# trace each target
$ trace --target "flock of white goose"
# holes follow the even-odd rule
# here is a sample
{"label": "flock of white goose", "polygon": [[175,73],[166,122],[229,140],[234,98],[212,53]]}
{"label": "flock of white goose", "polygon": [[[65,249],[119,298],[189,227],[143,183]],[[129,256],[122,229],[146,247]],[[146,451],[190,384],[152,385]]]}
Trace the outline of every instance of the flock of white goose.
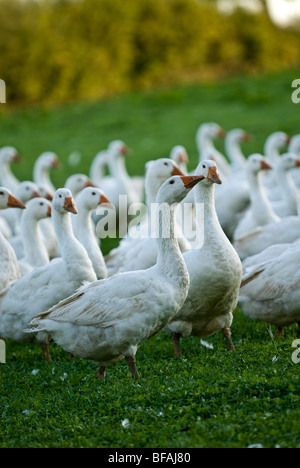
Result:
{"label": "flock of white goose", "polygon": [[[199,166],[188,173],[188,154],[183,146],[175,146],[168,157],[147,162],[144,178],[128,176],[125,159],[128,149],[122,141],[114,141],[92,161],[89,175],[76,174],[69,177],[63,188],[56,189],[51,182],[51,170],[60,166],[55,153],[43,153],[34,164],[33,180],[21,182],[14,176],[11,166],[19,157],[14,147],[3,147],[0,151],[0,337],[26,343],[36,343],[40,345],[47,360],[51,360],[49,345],[51,340],[73,355],[96,362],[99,367],[98,378],[105,379],[106,367],[125,358],[132,376],[138,378],[135,354],[140,343],[162,330],[171,336],[176,357],[181,354],[180,339],[190,336],[206,337],[222,330],[229,350],[234,350],[231,332],[234,311],[238,303],[249,318],[275,324],[281,336],[284,328],[300,322],[300,156],[300,135],[290,138],[283,132],[275,132],[267,138],[263,154],[255,154],[245,157],[240,146],[251,137],[244,131],[237,128],[226,133],[216,123],[207,123],[200,126],[196,139],[199,155]],[[147,235],[153,214],[150,209],[139,224],[139,237],[128,234],[104,259],[95,229],[97,221],[96,210],[99,205],[118,211],[120,195],[126,195],[128,205],[144,200],[149,209],[153,203],[159,204],[158,239]],[[184,223],[191,220],[203,233],[201,243],[194,245],[184,234]],[[188,201],[191,208],[185,218],[178,218],[178,206]],[[216,149],[214,142],[219,137],[225,138],[224,155]],[[170,236],[161,235],[167,224]]]}

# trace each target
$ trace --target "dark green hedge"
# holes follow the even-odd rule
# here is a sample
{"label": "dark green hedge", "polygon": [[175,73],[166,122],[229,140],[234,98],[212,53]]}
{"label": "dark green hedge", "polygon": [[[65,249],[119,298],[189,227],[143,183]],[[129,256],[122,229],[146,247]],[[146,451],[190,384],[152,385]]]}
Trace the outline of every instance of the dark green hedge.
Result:
{"label": "dark green hedge", "polygon": [[56,103],[82,99],[93,99],[135,89],[144,89],[159,85],[190,82],[221,77],[227,74],[254,71],[271,71],[298,64],[300,57],[299,36],[296,32],[277,29],[265,15],[250,15],[241,10],[230,16],[222,16],[216,9],[213,2],[197,0],[35,0],[0,0],[1,21],[0,36],[0,77],[7,82],[7,102],[28,103]]}

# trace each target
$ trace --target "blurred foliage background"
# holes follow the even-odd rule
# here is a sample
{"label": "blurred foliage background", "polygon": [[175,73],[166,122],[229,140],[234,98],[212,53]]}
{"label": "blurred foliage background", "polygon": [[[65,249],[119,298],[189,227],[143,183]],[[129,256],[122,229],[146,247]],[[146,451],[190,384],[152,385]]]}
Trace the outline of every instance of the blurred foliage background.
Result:
{"label": "blurred foliage background", "polygon": [[1,15],[0,44],[0,77],[5,80],[7,87],[7,102],[11,104],[31,105],[36,104],[58,104],[81,100],[93,100],[134,90],[150,89],[157,86],[191,83],[219,78],[238,73],[270,72],[285,68],[291,68],[300,64],[300,34],[297,28],[280,28],[272,23],[264,10],[256,14],[237,8],[232,15],[221,14],[213,0],[29,0],[0,0]]}

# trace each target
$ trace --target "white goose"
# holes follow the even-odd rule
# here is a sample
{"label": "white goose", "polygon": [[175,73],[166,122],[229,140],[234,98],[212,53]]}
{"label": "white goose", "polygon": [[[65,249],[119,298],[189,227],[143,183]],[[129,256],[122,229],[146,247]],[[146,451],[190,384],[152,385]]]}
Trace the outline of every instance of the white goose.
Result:
{"label": "white goose", "polygon": [[251,136],[242,129],[233,129],[226,134],[225,141],[226,152],[231,162],[231,172],[226,181],[216,190],[215,201],[216,209],[221,226],[228,237],[232,239],[235,230],[239,222],[245,213],[250,203],[250,196],[249,185],[246,174],[246,159],[241,150],[241,143],[250,141]]}
{"label": "white goose", "polygon": [[107,278],[107,269],[99,244],[99,239],[96,240],[94,228],[91,217],[92,211],[96,209],[100,205],[106,205],[111,206],[109,201],[101,190],[97,188],[89,187],[83,190],[79,195],[76,203],[78,211],[78,215],[73,218],[73,228],[75,236],[82,244],[86,249],[91,260],[98,280]]}
{"label": "white goose", "polygon": [[157,196],[157,202],[162,205],[163,215],[160,220],[161,232],[167,223],[170,227],[171,238],[160,237],[157,242],[159,251],[157,264],[152,268],[147,270],[120,274],[106,280],[99,281],[89,286],[83,288],[77,293],[49,311],[38,315],[32,322],[40,330],[44,330],[51,335],[56,343],[66,350],[82,358],[91,360],[98,363],[99,367],[98,377],[104,379],[106,366],[113,364],[125,358],[133,377],[138,378],[135,356],[139,344],[160,331],[181,308],[188,294],[189,282],[189,276],[177,242],[175,234],[176,204],[182,201],[190,188],[200,181],[201,177],[183,177],[175,176],[163,184]]}
{"label": "white goose", "polygon": [[[17,259],[13,249],[0,232],[0,262],[1,266],[0,273],[0,293],[8,286],[10,282],[14,281],[20,278],[21,275]],[[25,209],[26,207],[18,200],[13,196],[9,190],[3,187],[0,187],[0,209],[4,210],[8,208],[13,208]]]}
{"label": "white goose", "polygon": [[[162,184],[172,176],[179,175],[184,175],[174,161],[167,158],[161,158],[154,161],[149,161],[146,166],[147,167],[145,181],[147,211],[147,215],[140,222],[139,228],[133,226],[128,232],[128,236],[123,239],[118,247],[110,252],[105,259],[108,271],[108,275],[111,276],[117,272],[134,271],[141,269],[145,269],[155,265],[157,256],[157,246],[155,238],[152,235],[152,228],[154,221],[151,216],[152,212],[152,207],[156,200],[157,194]],[[187,242],[182,236],[177,225],[177,233],[179,237],[179,244],[182,252],[190,249],[190,247]]]}
{"label": "white goose", "polygon": [[246,169],[250,192],[250,207],[243,218],[239,222],[234,232],[234,240],[240,239],[258,227],[263,226],[272,222],[277,222],[281,220],[274,212],[261,182],[261,170],[271,170],[272,168],[267,162],[263,156],[259,154],[253,154],[248,159],[246,165]]}
{"label": "white goose", "polygon": [[47,192],[53,196],[56,190],[52,182],[50,177],[50,173],[51,169],[59,169],[60,165],[58,157],[55,153],[51,152],[43,152],[37,159],[34,165],[33,172],[33,180],[38,186],[41,185],[47,190]]}
{"label": "white goose", "polygon": [[47,249],[46,249],[39,225],[41,220],[51,216],[51,203],[47,200],[43,198],[34,198],[28,202],[27,207],[21,221],[21,237],[24,249],[24,257],[19,261],[19,265],[22,276],[37,268],[47,265],[50,261]]}
{"label": "white goose", "polygon": [[[30,181],[25,181],[20,183],[14,193],[14,196],[18,199],[25,205],[31,199],[40,196],[37,185]],[[14,237],[20,235],[20,224],[23,212],[23,209],[9,209],[2,212],[1,215],[6,220],[9,225],[13,235],[10,240],[10,242],[14,242]]]}
{"label": "white goose", "polygon": [[103,179],[104,179],[107,166],[107,152],[108,151],[104,150],[97,153],[92,162],[89,173],[90,179],[95,185],[99,187],[102,185]]}
{"label": "white goose", "polygon": [[171,159],[175,162],[182,172],[183,174],[187,174],[188,170],[187,166],[188,166],[189,159],[186,148],[181,145],[177,145],[172,148],[172,149],[170,153],[170,159]]}
{"label": "white goose", "polygon": [[[290,140],[289,136],[283,132],[274,132],[267,138],[264,147],[264,155],[271,166],[275,167],[281,156],[281,151],[289,144]],[[264,186],[268,189],[268,198],[272,201],[276,201],[281,200],[281,193],[277,178],[275,172],[270,172],[263,177],[263,182]]]}
{"label": "white goose", "polygon": [[298,216],[289,216],[282,219],[278,222],[271,223],[264,226],[259,227],[255,230],[247,235],[235,241],[234,246],[242,260],[244,260],[249,257],[256,255],[268,248],[275,245],[282,244],[290,244],[300,239],[300,200],[298,203]]}
{"label": "white goose", "polygon": [[283,337],[284,328],[296,323],[300,324],[300,271],[299,267],[300,259],[300,243],[296,243],[292,248],[288,249],[279,256],[255,267],[251,269],[250,273],[244,275],[241,287],[239,300],[244,314],[254,320],[258,320],[267,322],[276,325],[278,329],[277,333]]}
{"label": "white goose", "polygon": [[272,203],[272,207],[275,213],[282,218],[288,216],[292,216],[297,214],[298,210],[298,201],[300,194],[292,178],[291,173],[292,170],[300,167],[300,159],[295,154],[291,153],[284,153],[281,157],[276,164],[275,171],[277,176],[278,184],[281,190],[282,197],[282,201],[275,201]]}
{"label": "white goose", "polygon": [[1,185],[7,188],[12,192],[14,192],[18,186],[20,182],[11,171],[11,164],[19,161],[20,157],[17,151],[14,147],[7,146],[0,149],[0,181]]}
{"label": "white goose", "polygon": [[[190,276],[190,289],[185,303],[180,311],[166,327],[165,331],[171,334],[173,340],[175,356],[180,355],[180,338],[191,336],[205,337],[222,330],[227,342],[229,350],[235,350],[231,337],[231,326],[233,318],[233,312],[236,307],[242,275],[242,264],[237,254],[221,228],[214,205],[214,184],[221,184],[216,163],[208,160],[200,163],[196,171],[198,175],[206,176],[204,180],[194,188],[198,227],[204,229],[203,236],[200,236],[198,247],[189,252],[183,254],[184,259]],[[204,204],[204,217],[201,209]]]}
{"label": "white goose", "polygon": [[70,216],[70,212],[76,214],[77,212],[71,192],[67,189],[59,189],[54,195],[52,207],[52,218],[62,257],[24,276],[12,284],[0,297],[0,334],[3,338],[28,343],[38,343],[41,347],[47,360],[51,359],[49,351],[49,337],[47,333],[28,334],[23,332],[33,317],[37,314],[47,310],[72,294],[86,282],[96,281],[96,276],[86,250],[73,234]]}
{"label": "white goose", "polygon": [[224,155],[219,151],[216,148],[213,142],[216,138],[223,138],[226,136],[226,132],[216,123],[205,123],[200,126],[196,134],[196,144],[198,149],[199,157],[199,163],[203,160],[212,159],[217,163],[221,175],[223,179],[229,176],[230,172],[230,166]]}
{"label": "white goose", "polygon": [[115,206],[118,213],[119,207],[119,196],[123,195],[127,197],[127,206],[136,201],[136,194],[134,188],[132,187],[131,180],[126,169],[124,157],[129,153],[129,148],[121,141],[117,140],[110,143],[107,150],[107,162],[111,176],[103,178],[100,187],[114,206]]}

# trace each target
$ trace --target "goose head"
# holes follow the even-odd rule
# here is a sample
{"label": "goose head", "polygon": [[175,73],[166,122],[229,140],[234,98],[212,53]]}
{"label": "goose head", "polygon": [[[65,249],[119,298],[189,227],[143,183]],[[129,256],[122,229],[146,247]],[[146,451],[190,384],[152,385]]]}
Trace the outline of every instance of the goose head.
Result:
{"label": "goose head", "polygon": [[98,188],[90,187],[86,187],[88,188],[83,189],[79,195],[78,198],[77,203],[79,210],[80,208],[79,207],[83,206],[89,211],[95,210],[100,205],[104,205],[107,207],[113,207],[113,206],[107,198],[102,190]]}
{"label": "goose head", "polygon": [[172,148],[170,155],[170,159],[174,161],[179,167],[182,166],[186,166],[189,160],[186,149],[182,146],[178,145]]}
{"label": "goose head", "polygon": [[279,159],[277,164],[277,168],[286,172],[296,168],[300,166],[300,159],[295,154],[291,153],[284,153],[286,154],[282,154],[281,158]]}
{"label": "goose head", "polygon": [[65,188],[69,189],[72,193],[74,198],[84,189],[88,187],[95,187],[95,186],[88,177],[84,174],[74,174],[68,178],[65,184]]}
{"label": "goose head", "polygon": [[10,163],[19,162],[21,158],[18,152],[15,148],[10,146],[6,146],[6,147],[1,148],[0,153],[0,159],[4,162],[10,164]]}
{"label": "goose head", "polygon": [[216,184],[221,185],[222,183],[218,170],[218,167],[215,161],[211,160],[205,160],[200,163],[199,164],[195,172],[196,175],[200,176],[204,179],[202,183],[206,185]]}
{"label": "goose head", "polygon": [[282,132],[273,132],[267,139],[265,143],[264,150],[265,156],[273,161],[277,154],[278,156],[279,151],[283,149],[285,147],[290,143],[290,138],[286,133]]}
{"label": "goose head", "polygon": [[29,201],[27,205],[26,216],[34,219],[38,221],[39,220],[49,217],[51,217],[51,205],[50,201],[40,197],[33,199]]}
{"label": "goose head", "polygon": [[204,179],[204,176],[195,175],[197,176],[174,176],[169,179],[163,183],[158,192],[156,201],[159,203],[167,203],[168,205],[172,205],[180,203],[184,200],[187,195],[198,183]]}
{"label": "goose head", "polygon": [[300,155],[300,134],[299,134],[292,136],[289,146],[289,152],[296,153],[294,154]]}
{"label": "goose head", "polygon": [[[145,180],[146,194],[148,201],[153,201],[154,203],[158,191],[162,184],[171,177],[176,175],[181,176],[185,175],[174,161],[168,158],[161,158],[153,161],[149,161],[146,165],[146,175]],[[151,200],[148,200],[150,196]]]}
{"label": "goose head", "polygon": [[61,188],[56,191],[53,198],[52,209],[61,214],[65,214],[69,212],[75,214],[79,213],[78,212],[72,194],[70,190],[65,188]]}
{"label": "goose head", "polygon": [[258,154],[252,154],[247,160],[246,165],[246,169],[248,173],[253,173],[251,174],[257,175],[263,170],[270,170],[274,169],[272,167],[262,155],[257,153]]}
{"label": "goose head", "polygon": [[36,164],[38,164],[41,169],[47,171],[51,169],[56,169],[60,167],[60,163],[57,155],[53,152],[43,152],[38,158],[36,162]]}
{"label": "goose head", "polygon": [[25,204],[30,200],[33,198],[40,197],[41,195],[39,191],[38,186],[34,183],[30,181],[25,181],[20,183],[15,192],[16,197],[19,199]]}
{"label": "goose head", "polygon": [[3,187],[0,187],[0,209],[12,208],[16,208],[25,209],[26,207],[23,203],[14,196],[13,196],[9,190]]}
{"label": "goose head", "polygon": [[205,123],[201,125],[198,129],[196,136],[196,140],[199,147],[200,149],[203,142],[209,140],[213,140],[217,138],[223,138],[227,135],[226,134],[225,130],[221,128],[218,124],[211,122],[213,123]]}
{"label": "goose head", "polygon": [[108,156],[115,157],[117,158],[121,156],[125,156],[129,154],[130,152],[129,148],[127,146],[123,141],[119,140],[115,140],[110,143],[108,147]]}
{"label": "goose head", "polygon": [[240,144],[244,142],[248,142],[252,140],[253,139],[252,135],[251,135],[242,129],[237,128],[228,132],[226,136],[226,142],[229,144],[236,144],[234,143]]}
{"label": "goose head", "polygon": [[38,187],[39,192],[42,198],[44,198],[49,201],[52,201],[53,197],[53,196],[49,191],[45,185],[43,185],[39,184]]}

